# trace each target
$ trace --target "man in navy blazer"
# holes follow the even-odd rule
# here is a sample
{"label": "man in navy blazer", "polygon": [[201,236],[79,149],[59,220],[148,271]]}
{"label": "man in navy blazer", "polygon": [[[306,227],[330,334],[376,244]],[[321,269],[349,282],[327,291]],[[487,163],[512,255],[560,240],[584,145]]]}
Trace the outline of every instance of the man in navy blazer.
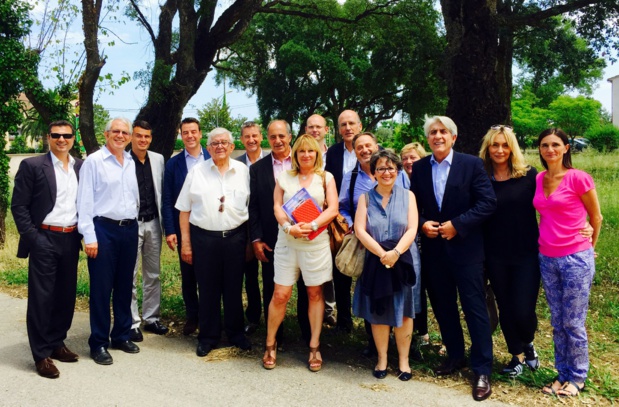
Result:
{"label": "man in navy blazer", "polygon": [[202,134],[198,119],[189,117],[182,120],[180,129],[183,143],[185,148],[177,155],[169,159],[165,166],[161,212],[167,245],[172,250],[178,250],[182,282],[182,294],[186,309],[186,321],[183,331],[183,335],[189,335],[196,331],[198,325],[199,311],[197,284],[193,266],[183,261],[180,256],[181,236],[179,222],[179,211],[174,207],[188,172],[196,164],[207,159],[211,156],[200,144]]}
{"label": "man in navy blazer", "polygon": [[450,118],[442,116],[426,117],[424,130],[433,154],[414,163],[411,179],[411,189],[417,200],[421,238],[422,277],[425,281],[434,313],[440,328],[443,342],[447,349],[448,358],[434,371],[438,375],[449,375],[464,366],[465,347],[457,301],[458,296],[464,312],[472,343],[470,356],[472,369],[475,374],[472,397],[480,402],[491,395],[490,377],[492,368],[492,343],[490,325],[486,307],[483,274],[484,246],[481,226],[485,219],[493,213],[496,207],[496,197],[480,158],[455,152],[452,148],[457,138],[457,127]]}
{"label": "man in navy blazer", "polygon": [[74,128],[69,122],[62,120],[50,123],[48,135],[50,153],[23,160],[15,177],[11,209],[20,236],[17,257],[24,258],[29,256],[28,269],[28,303],[26,319],[29,343],[38,374],[47,378],[59,377],[59,372],[51,359],[63,362],[76,362],[79,356],[71,351],[63,344],[73,319],[76,295],[77,269],[81,239],[77,229],[77,188],[82,160],[72,158],[69,153],[74,143]]}

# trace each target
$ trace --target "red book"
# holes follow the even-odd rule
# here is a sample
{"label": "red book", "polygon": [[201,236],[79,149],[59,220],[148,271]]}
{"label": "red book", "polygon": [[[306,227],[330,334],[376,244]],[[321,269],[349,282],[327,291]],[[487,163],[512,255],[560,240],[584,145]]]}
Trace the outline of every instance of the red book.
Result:
{"label": "red book", "polygon": [[[283,205],[283,209],[294,222],[297,223],[301,222],[310,223],[316,219],[321,214],[322,210],[318,206],[313,198],[309,194],[305,188],[302,188]],[[308,239],[312,240],[327,228],[327,224],[317,230],[312,232],[308,235]]]}

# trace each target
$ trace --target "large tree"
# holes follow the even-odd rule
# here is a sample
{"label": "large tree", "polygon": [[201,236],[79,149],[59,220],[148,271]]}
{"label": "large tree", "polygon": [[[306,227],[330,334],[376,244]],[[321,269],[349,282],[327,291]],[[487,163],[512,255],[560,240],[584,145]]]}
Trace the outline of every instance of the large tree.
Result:
{"label": "large tree", "polygon": [[[351,19],[373,4],[365,0],[351,1],[341,4],[335,0],[325,0],[320,4],[326,12],[343,20],[308,19],[303,17],[263,14],[256,16],[240,40],[230,46],[230,56],[217,66],[219,78],[230,79],[233,86],[250,91],[256,95],[263,122],[278,116],[291,122],[303,122],[312,113],[321,113],[335,120],[343,109],[353,109],[359,113],[366,128],[374,129],[380,121],[392,118],[399,111],[404,111],[415,118],[428,110],[444,110],[445,90],[437,76],[440,57],[444,44],[437,31],[440,15],[432,6],[433,1],[402,0],[364,19],[362,24],[350,24]],[[298,5],[312,5],[313,0],[297,0]]]}
{"label": "large tree", "polygon": [[[192,96],[197,92],[223,50],[238,40],[257,12],[299,15],[307,17],[321,15],[334,20],[339,19],[324,14],[321,0],[316,0],[308,5],[300,5],[294,2],[283,1],[239,0],[230,1],[228,6],[222,13],[216,0],[167,0],[160,5],[157,33],[147,18],[138,0],[130,0],[133,15],[144,27],[151,39],[154,50],[154,62],[150,68],[148,100],[138,114],[138,118],[148,120],[153,125],[153,133],[161,135],[153,140],[152,148],[167,157],[171,155],[177,130],[184,107]],[[351,20],[358,20],[398,0],[376,0]],[[179,20],[177,32],[174,25]]]}
{"label": "large tree", "polygon": [[510,101],[512,93],[512,67],[514,63],[515,48],[518,38],[531,30],[545,30],[556,25],[552,18],[562,16],[572,24],[580,37],[587,40],[589,45],[598,50],[616,47],[619,30],[619,5],[616,0],[540,0],[536,1],[522,0],[440,0],[447,34],[446,71],[448,95],[447,115],[453,118],[459,127],[459,150],[472,153],[478,151],[480,139],[493,123],[510,123]]}
{"label": "large tree", "polygon": [[29,56],[22,42],[22,38],[28,33],[31,22],[28,15],[28,3],[21,0],[3,0],[0,4],[0,248],[4,246],[6,234],[5,220],[9,202],[9,159],[4,151],[5,145],[5,135],[9,133],[15,135],[21,120],[20,104],[18,97],[22,88],[21,83],[22,79],[20,67],[29,63]]}

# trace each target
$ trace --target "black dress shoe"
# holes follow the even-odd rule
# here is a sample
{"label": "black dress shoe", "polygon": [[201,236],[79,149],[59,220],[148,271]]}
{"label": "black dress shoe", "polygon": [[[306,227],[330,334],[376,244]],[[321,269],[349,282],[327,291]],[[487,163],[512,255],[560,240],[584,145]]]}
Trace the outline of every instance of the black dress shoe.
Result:
{"label": "black dress shoe", "polygon": [[157,320],[155,322],[148,324],[145,325],[144,328],[146,331],[159,335],[164,335],[169,331],[168,327],[167,327]]}
{"label": "black dress shoe", "polygon": [[143,335],[139,327],[137,328],[133,328],[130,330],[129,337],[132,342],[142,342],[143,340]]}
{"label": "black dress shoe", "polygon": [[398,369],[396,372],[396,375],[399,380],[404,381],[409,381],[412,377],[412,372],[404,372]]}
{"label": "black dress shoe", "polygon": [[250,335],[256,332],[258,325],[259,324],[251,322],[244,326],[244,332],[246,335]]}
{"label": "black dress shoe", "polygon": [[113,359],[105,347],[103,347],[103,346],[91,351],[90,356],[95,362],[96,363],[102,365],[110,365],[113,363]]}
{"label": "black dress shoe", "polygon": [[232,342],[231,343],[238,348],[242,350],[251,350],[252,346],[250,341],[245,337],[244,336]]}
{"label": "black dress shoe", "polygon": [[131,354],[139,353],[140,349],[139,348],[136,344],[131,341],[127,340],[127,341],[116,342],[112,342],[112,348],[120,350],[126,353],[133,353]]}
{"label": "black dress shoe", "polygon": [[213,346],[209,344],[198,344],[196,351],[196,355],[200,357],[204,357],[204,356],[208,355],[213,348]]}
{"label": "black dress shoe", "polygon": [[378,379],[384,379],[387,375],[387,369],[383,370],[379,370],[375,369],[373,371],[373,376]]}
{"label": "black dress shoe", "polygon": [[492,393],[492,391],[489,376],[485,375],[476,375],[475,380],[473,387],[473,398],[477,401],[482,401],[488,398]]}
{"label": "black dress shoe", "polygon": [[434,369],[434,373],[439,376],[449,375],[463,368],[466,364],[464,359],[456,359],[448,358],[438,367]]}

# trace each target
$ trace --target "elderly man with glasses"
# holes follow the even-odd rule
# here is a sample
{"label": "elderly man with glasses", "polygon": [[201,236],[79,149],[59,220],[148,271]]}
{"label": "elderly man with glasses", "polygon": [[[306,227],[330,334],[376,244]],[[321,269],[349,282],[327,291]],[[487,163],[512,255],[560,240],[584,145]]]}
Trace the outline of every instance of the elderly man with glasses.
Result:
{"label": "elderly man with glasses", "polygon": [[188,175],[176,203],[176,207],[180,212],[180,229],[182,237],[181,256],[184,261],[194,266],[199,292],[199,333],[196,354],[201,357],[205,356],[218,345],[222,329],[221,318],[221,302],[223,297],[224,327],[229,343],[243,350],[251,350],[251,344],[245,336],[243,330],[244,323],[242,297],[243,269],[246,247],[249,194],[249,169],[239,161],[230,159],[234,146],[232,134],[224,128],[216,128],[208,134],[208,148],[211,158],[196,165]]}

